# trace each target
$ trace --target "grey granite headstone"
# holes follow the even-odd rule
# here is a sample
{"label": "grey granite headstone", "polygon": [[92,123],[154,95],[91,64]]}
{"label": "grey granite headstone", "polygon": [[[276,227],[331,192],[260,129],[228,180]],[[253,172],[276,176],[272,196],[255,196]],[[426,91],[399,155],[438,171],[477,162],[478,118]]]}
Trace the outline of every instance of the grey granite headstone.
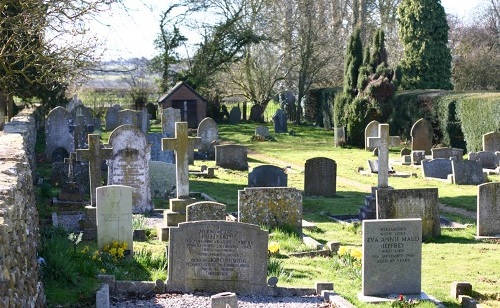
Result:
{"label": "grey granite headstone", "polygon": [[269,129],[265,126],[257,126],[255,129],[255,135],[261,136],[264,137],[269,137]]}
{"label": "grey granite headstone", "polygon": [[206,117],[208,118],[203,119],[198,126],[197,135],[201,140],[200,147],[198,151],[204,153],[210,153],[211,148],[210,147],[211,143],[218,140],[218,127],[216,122],[212,118]]}
{"label": "grey granite headstone", "polygon": [[151,160],[154,161],[158,161],[168,163],[175,164],[175,156],[174,151],[162,151],[161,146],[161,141],[164,136],[160,133],[147,133],[146,136],[147,141],[151,146]]}
{"label": "grey granite headstone", "polygon": [[[64,158],[69,157],[69,153],[75,151],[73,135],[70,132],[69,127],[71,123],[71,115],[64,108],[59,106],[50,111],[46,119],[45,132],[47,160],[54,162],[62,162]],[[57,155],[56,160],[53,160],[53,153],[57,148],[60,152],[64,152],[62,157],[58,157],[62,155]]]}
{"label": "grey granite headstone", "polygon": [[446,147],[442,147],[438,148],[432,148],[431,151],[432,155],[432,159],[441,158],[447,158],[445,159],[453,158],[457,160],[463,160],[463,149],[454,148]]}
{"label": "grey granite headstone", "polygon": [[69,112],[71,112],[76,106],[83,105],[82,101],[80,99],[79,100],[77,95],[74,95],[72,99],[68,103],[66,107],[66,110]]}
{"label": "grey granite headstone", "polygon": [[500,182],[495,182],[493,183],[487,183],[478,185],[477,202],[477,236],[489,236],[500,237]]}
{"label": "grey granite headstone", "polygon": [[412,151],[409,149],[405,147],[400,150],[400,154],[401,158],[403,156],[407,156],[411,155]]}
{"label": "grey granite headstone", "polygon": [[434,132],[431,124],[425,119],[421,118],[413,124],[411,131],[412,143],[412,151],[419,150],[424,150],[426,155],[430,155],[431,153],[432,143]]}
{"label": "grey granite headstone", "polygon": [[211,220],[226,220],[226,205],[220,203],[208,201],[202,201],[200,202],[192,203],[186,207],[186,221],[188,222],[192,221]]}
{"label": "grey granite headstone", "polygon": [[288,226],[292,228],[300,234],[302,230],[302,195],[300,191],[294,188],[282,187],[276,187],[260,188],[256,187],[254,188],[247,188],[238,191],[238,221],[243,222],[267,226],[268,228]]}
{"label": "grey granite headstone", "polygon": [[144,134],[137,126],[131,125],[121,125],[112,132],[109,138],[108,144],[113,150],[113,155],[109,162],[108,181],[108,185],[125,185],[133,188],[133,192],[132,209],[133,213],[142,213],[154,210],[151,200],[149,177],[150,146],[147,142]]}
{"label": "grey granite headstone", "polygon": [[[78,105],[69,113],[71,114],[72,122],[75,126],[78,120],[78,117],[83,116],[84,118],[84,122],[85,126],[92,126],[93,128],[93,114],[91,109],[82,105]],[[91,133],[94,131],[89,131],[87,132]]]}
{"label": "grey granite headstone", "polygon": [[429,239],[436,238],[441,235],[439,203],[438,198],[438,188],[423,188],[421,189],[380,189],[376,191],[376,203],[377,219],[389,219],[420,218],[422,221],[422,239]]}
{"label": "grey granite headstone", "polygon": [[162,123],[162,134],[164,138],[170,138],[174,137],[175,133],[175,123],[181,121],[181,113],[180,109],[169,107],[170,108],[163,109],[162,114],[161,125]]}
{"label": "grey granite headstone", "polygon": [[119,124],[119,120],[118,113],[121,109],[121,107],[119,106],[114,106],[109,108],[108,108],[105,115],[105,127],[106,131],[111,131],[115,129]]}
{"label": "grey granite headstone", "polygon": [[463,185],[478,185],[484,183],[484,176],[482,168],[480,163],[476,161],[467,160],[457,161],[452,159],[452,176],[454,184]]}
{"label": "grey granite headstone", "polygon": [[482,139],[483,141],[483,151],[487,151],[494,152],[500,151],[500,132],[490,132],[485,134],[484,134]]}
{"label": "grey granite headstone", "polygon": [[497,155],[493,152],[485,151],[482,151],[478,152],[472,152],[468,154],[468,159],[470,160],[479,162],[482,168],[489,169],[494,169],[498,167],[499,163]]}
{"label": "grey granite headstone", "polygon": [[229,145],[215,145],[215,154],[216,166],[228,169],[237,170],[248,170],[247,152],[247,148],[245,146],[241,145],[227,144]]}
{"label": "grey granite headstone", "polygon": [[393,294],[421,294],[422,252],[422,223],[420,219],[379,219],[377,220],[363,220],[363,235],[362,288],[361,296],[385,296]]}
{"label": "grey granite headstone", "polygon": [[449,174],[453,174],[452,167],[452,161],[449,159],[439,158],[441,159],[427,160],[422,160],[422,170],[424,178],[432,178],[447,179]]}
{"label": "grey granite headstone", "polygon": [[282,168],[276,166],[270,165],[262,165],[254,168],[248,175],[248,187],[287,187],[287,175]]}
{"label": "grey granite headstone", "polygon": [[425,159],[425,151],[423,150],[417,150],[415,151],[411,151],[411,164],[414,165],[421,165],[423,160]]}
{"label": "grey granite headstone", "polygon": [[137,112],[133,110],[127,109],[123,109],[125,110],[120,110],[118,113],[118,126],[125,125],[132,125],[137,127],[138,125],[138,121]]}
{"label": "grey granite headstone", "polygon": [[372,151],[376,148],[374,147],[372,147],[368,146],[368,138],[371,137],[377,137],[378,135],[378,125],[380,124],[378,121],[374,120],[369,123],[368,124],[365,129],[365,150],[368,151]]}
{"label": "grey granite headstone", "polygon": [[336,187],[337,165],[335,161],[329,158],[323,157],[317,157],[306,160],[305,164],[304,179],[304,194],[310,196],[315,196],[332,197],[336,195]]}
{"label": "grey granite headstone", "polygon": [[260,230],[259,226],[236,222],[216,221],[198,221],[192,222],[179,223],[178,227],[169,228],[168,265],[168,278],[166,286],[166,292],[178,292],[191,293],[196,291],[213,292],[229,291],[244,295],[266,293],[268,231]]}
{"label": "grey granite headstone", "polygon": [[149,174],[150,184],[151,198],[164,198],[168,194],[175,190],[176,181],[175,164],[158,161],[149,161]]}
{"label": "grey granite headstone", "polygon": [[238,106],[231,108],[229,115],[229,123],[232,124],[239,124],[241,120],[241,111],[239,107]]}
{"label": "grey granite headstone", "polygon": [[274,127],[275,133],[286,133],[288,132],[287,125],[287,117],[285,113],[282,109],[277,109],[276,113],[274,114],[272,118],[274,123]]}

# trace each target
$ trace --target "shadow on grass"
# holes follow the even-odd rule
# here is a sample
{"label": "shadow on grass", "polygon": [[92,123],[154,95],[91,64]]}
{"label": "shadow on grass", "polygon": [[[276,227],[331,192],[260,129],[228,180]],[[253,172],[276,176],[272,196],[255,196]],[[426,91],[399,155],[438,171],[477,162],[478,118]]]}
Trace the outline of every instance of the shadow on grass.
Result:
{"label": "shadow on grass", "polygon": [[463,195],[461,196],[445,197],[441,197],[439,198],[439,202],[445,204],[449,206],[469,210],[467,211],[475,212],[477,209],[477,196],[475,195]]}
{"label": "shadow on grass", "polygon": [[227,211],[229,212],[237,210],[238,200],[238,190],[242,190],[247,186],[242,184],[235,184],[223,182],[210,182],[199,180],[194,179],[190,179],[190,191],[196,191],[205,193],[217,201],[217,202],[225,204],[227,207]]}
{"label": "shadow on grass", "polygon": [[444,235],[442,234],[439,238],[435,238],[427,240],[426,243],[443,244],[457,243],[460,244],[476,244],[481,243],[481,242],[469,237],[461,236],[453,236],[445,234]]}
{"label": "shadow on grass", "polygon": [[326,217],[325,213],[332,215],[357,215],[359,211],[359,207],[363,206],[366,193],[362,192],[344,191],[338,191],[336,196],[328,198],[326,197],[313,197],[303,196],[303,214],[306,215],[316,222],[331,222],[332,220]]}

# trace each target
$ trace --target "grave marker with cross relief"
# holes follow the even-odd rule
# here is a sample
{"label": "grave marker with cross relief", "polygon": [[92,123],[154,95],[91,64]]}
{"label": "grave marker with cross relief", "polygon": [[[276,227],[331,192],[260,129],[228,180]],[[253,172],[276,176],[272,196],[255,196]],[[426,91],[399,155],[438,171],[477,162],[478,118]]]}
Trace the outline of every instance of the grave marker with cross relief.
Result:
{"label": "grave marker with cross relief", "polygon": [[368,137],[368,147],[378,147],[378,188],[388,188],[389,160],[389,146],[395,146],[400,144],[400,138],[396,136],[389,136],[389,124],[378,124],[378,137]]}

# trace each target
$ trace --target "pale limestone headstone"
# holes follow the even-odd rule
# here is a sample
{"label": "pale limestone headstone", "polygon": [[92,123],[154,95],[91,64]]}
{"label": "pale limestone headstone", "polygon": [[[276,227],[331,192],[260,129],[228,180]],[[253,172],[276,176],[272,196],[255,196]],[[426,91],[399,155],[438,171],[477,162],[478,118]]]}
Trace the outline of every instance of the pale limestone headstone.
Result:
{"label": "pale limestone headstone", "polygon": [[230,144],[226,145],[215,145],[215,156],[216,166],[228,169],[237,170],[248,170],[247,152],[247,148],[243,145]]}
{"label": "pale limestone headstone", "polygon": [[153,206],[151,202],[151,197],[149,179],[150,146],[147,142],[144,134],[137,126],[129,125],[121,125],[112,132],[109,138],[108,144],[113,150],[113,157],[109,160],[108,175],[108,185],[123,185],[130,186],[133,188],[132,213],[143,213],[153,210]]}
{"label": "pale limestone headstone", "polygon": [[95,207],[96,203],[96,189],[102,185],[101,172],[101,164],[103,160],[111,159],[113,154],[113,150],[109,148],[103,148],[101,145],[99,135],[95,134],[89,134],[88,137],[88,149],[78,149],[76,152],[76,161],[89,161],[90,190],[91,200],[91,206]]}
{"label": "pale limestone headstone", "polygon": [[365,129],[365,150],[368,151],[372,151],[376,148],[374,147],[372,147],[368,146],[368,138],[371,137],[378,137],[378,127],[380,123],[378,121],[374,120],[369,123],[368,124]]}
{"label": "pale limestone headstone", "polygon": [[102,250],[104,246],[113,242],[126,242],[131,256],[133,253],[133,241],[132,218],[132,188],[127,186],[117,185],[98,187],[96,191],[97,211],[96,217],[97,221],[97,235],[98,249]]}
{"label": "pale limestone headstone", "polygon": [[392,146],[399,145],[400,141],[398,136],[389,136],[389,124],[379,124],[378,137],[368,137],[368,147],[378,147],[378,188],[387,188],[388,186],[389,163],[389,147]]}
{"label": "pale limestone headstone", "polygon": [[422,252],[422,223],[420,219],[379,219],[377,220],[363,220],[362,284],[362,289],[361,296],[385,296],[393,294],[421,294]]}
{"label": "pale limestone headstone", "polygon": [[477,202],[477,236],[489,236],[500,237],[500,182],[495,182],[493,183],[487,183],[478,185]]}
{"label": "pale limestone headstone", "polygon": [[149,161],[149,174],[150,180],[151,194],[152,198],[164,198],[165,194],[172,191],[176,184],[176,173],[175,164],[173,164],[157,161]]}
{"label": "pale limestone headstone", "polygon": [[[45,128],[46,140],[46,146],[47,160],[53,162],[59,161],[62,162],[64,158],[69,156],[70,153],[75,151],[73,135],[71,134],[69,129],[71,122],[71,116],[67,110],[60,106],[51,110],[47,116]],[[59,152],[65,152],[62,156],[56,159],[56,161],[53,160],[53,153],[58,149]],[[55,156],[61,156],[60,154]]]}
{"label": "pale limestone headstone", "polygon": [[125,125],[129,125],[138,126],[138,121],[137,112],[133,110],[127,109],[123,109],[125,110],[120,110],[118,113],[118,126]]}
{"label": "pale limestone headstone", "polygon": [[423,240],[428,239],[436,238],[441,236],[440,219],[440,214],[437,188],[422,188],[420,189],[378,189],[376,192],[376,209],[377,219],[393,219],[420,218],[422,221],[422,235]]}
{"label": "pale limestone headstone", "polygon": [[188,222],[192,221],[211,220],[226,220],[226,205],[220,203],[208,201],[202,201],[196,202],[191,204],[186,207],[186,221]]}
{"label": "pale limestone headstone", "polygon": [[482,139],[483,141],[483,151],[487,151],[494,152],[500,151],[500,132],[490,132],[488,133],[483,135]]}
{"label": "pale limestone headstone", "polygon": [[279,187],[267,188],[247,188],[238,191],[238,221],[253,224],[266,226],[270,228],[284,226],[288,226],[293,228],[300,233],[302,229],[302,195],[300,191],[295,188]]}
{"label": "pale limestone headstone", "polygon": [[255,135],[264,137],[265,138],[269,137],[269,129],[265,126],[257,126],[255,129]]}
{"label": "pale limestone headstone", "polygon": [[166,286],[166,292],[177,292],[190,293],[197,291],[214,293],[225,291],[235,292],[242,295],[261,294],[266,292],[268,232],[261,229],[256,225],[235,222],[219,221],[198,221],[192,222],[179,223],[178,227],[170,228],[168,252],[168,278]]}
{"label": "pale limestone headstone", "polygon": [[204,153],[208,153],[212,150],[210,146],[212,142],[218,140],[218,127],[216,122],[212,118],[206,117],[208,118],[203,119],[198,126],[197,135],[200,139],[200,146],[198,151]]}
{"label": "pale limestone headstone", "polygon": [[310,196],[315,196],[332,197],[336,195],[336,184],[337,166],[335,161],[329,158],[323,157],[317,157],[306,160],[304,174],[304,194]]}
{"label": "pale limestone headstone", "polygon": [[427,120],[422,118],[417,121],[413,125],[411,130],[412,144],[412,151],[419,150],[424,150],[426,155],[431,155],[432,142],[434,133],[432,126]]}
{"label": "pale limestone headstone", "polygon": [[176,157],[176,199],[189,199],[189,168],[188,151],[191,151],[199,147],[200,139],[199,137],[188,137],[188,122],[177,122],[175,129],[175,138],[162,138],[162,150],[174,150]]}

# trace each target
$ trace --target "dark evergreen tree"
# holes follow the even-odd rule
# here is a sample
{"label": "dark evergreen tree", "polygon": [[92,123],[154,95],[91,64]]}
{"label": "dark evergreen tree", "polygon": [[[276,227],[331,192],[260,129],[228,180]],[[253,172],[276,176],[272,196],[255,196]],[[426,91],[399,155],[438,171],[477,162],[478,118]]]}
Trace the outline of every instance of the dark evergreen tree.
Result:
{"label": "dark evergreen tree", "polygon": [[400,64],[402,74],[400,87],[403,89],[452,89],[451,78],[451,54],[448,45],[448,26],[445,12],[439,0],[403,0],[398,8],[398,16],[397,20],[398,24],[400,41],[402,42],[404,50],[404,54]]}

